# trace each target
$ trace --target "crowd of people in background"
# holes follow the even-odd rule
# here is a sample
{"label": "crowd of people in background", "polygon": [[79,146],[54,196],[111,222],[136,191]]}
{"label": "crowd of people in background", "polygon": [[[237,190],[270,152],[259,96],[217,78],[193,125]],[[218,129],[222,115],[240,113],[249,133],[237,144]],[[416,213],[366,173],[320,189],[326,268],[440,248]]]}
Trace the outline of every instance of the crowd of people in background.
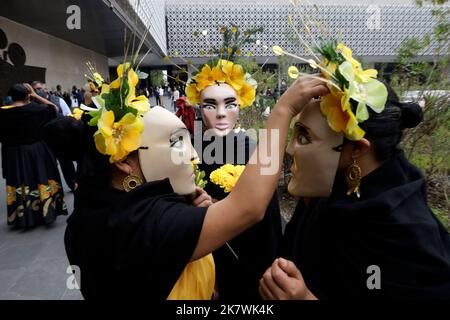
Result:
{"label": "crowd of people in background", "polygon": [[[44,82],[36,80],[29,83],[17,84],[10,88],[5,98],[0,97],[0,111],[2,115],[0,133],[0,142],[2,146],[2,164],[3,176],[6,180],[8,224],[20,228],[28,228],[43,224],[53,223],[58,215],[67,214],[64,198],[64,192],[58,168],[58,163],[70,192],[77,189],[77,179],[76,164],[47,147],[43,139],[43,131],[46,124],[56,119],[72,115],[75,108],[79,108],[83,105],[94,107],[92,100],[93,93],[87,85],[80,87],[74,86],[69,90],[63,90],[62,86],[58,85],[52,91]],[[184,122],[190,133],[194,135],[194,123],[197,119],[195,108],[189,105],[185,96],[184,87],[165,87],[157,86],[140,88],[139,93],[148,97],[152,106],[158,105],[164,107],[172,112]],[[15,133],[22,124],[27,126],[20,134]],[[26,186],[23,191],[19,186]],[[20,164],[13,167],[14,162]],[[53,209],[50,215],[49,208]]]}

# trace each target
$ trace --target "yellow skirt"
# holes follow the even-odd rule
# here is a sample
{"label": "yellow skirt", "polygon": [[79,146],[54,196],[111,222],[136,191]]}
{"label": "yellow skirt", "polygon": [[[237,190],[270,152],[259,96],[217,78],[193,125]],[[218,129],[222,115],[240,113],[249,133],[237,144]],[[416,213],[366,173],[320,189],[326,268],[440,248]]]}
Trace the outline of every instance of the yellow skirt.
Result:
{"label": "yellow skirt", "polygon": [[215,266],[212,254],[211,254],[195,261],[188,263],[167,299],[168,300],[210,300],[213,296],[215,285]]}

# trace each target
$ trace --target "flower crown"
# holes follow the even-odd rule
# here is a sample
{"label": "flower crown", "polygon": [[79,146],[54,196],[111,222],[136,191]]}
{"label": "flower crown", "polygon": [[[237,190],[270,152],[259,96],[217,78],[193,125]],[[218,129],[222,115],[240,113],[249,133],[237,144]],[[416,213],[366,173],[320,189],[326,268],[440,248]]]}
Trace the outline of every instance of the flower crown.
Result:
{"label": "flower crown", "polygon": [[256,96],[257,82],[252,78],[250,74],[245,72],[243,67],[240,65],[228,60],[218,59],[220,60],[208,63],[203,66],[199,72],[194,75],[188,80],[186,88],[186,93],[188,101],[191,105],[195,105],[201,102],[201,92],[206,88],[212,85],[223,83],[230,85],[236,92],[240,108],[245,108],[250,106],[254,103]]}
{"label": "flower crown", "polygon": [[97,126],[98,130],[94,135],[95,144],[98,151],[103,154],[111,156],[109,160],[112,163],[120,161],[127,157],[132,152],[140,148],[141,136],[145,126],[141,117],[150,110],[149,100],[143,95],[136,97],[136,87],[140,79],[144,79],[147,75],[144,73],[134,71],[131,63],[125,63],[118,66],[117,70],[118,78],[109,85],[103,83],[101,89],[101,94],[92,98],[98,109],[88,113],[92,118],[89,122],[89,126]]}
{"label": "flower crown", "polygon": [[98,73],[92,65],[90,61],[86,63],[87,67],[87,74],[85,74],[85,78],[87,78],[89,86],[91,92],[99,93],[102,86],[105,81],[102,76]]}
{"label": "flower crown", "polygon": [[[364,70],[360,62],[353,58],[351,49],[347,47],[342,43],[332,42],[327,42],[315,50],[322,55],[322,59],[317,62],[311,59],[307,60],[289,53],[285,52],[278,46],[273,47],[274,52],[278,55],[288,55],[308,63],[314,69],[320,69],[330,90],[331,93],[321,98],[321,111],[327,119],[329,126],[336,132],[343,132],[347,139],[356,141],[362,139],[366,133],[358,125],[370,118],[367,106],[377,113],[381,113],[384,109],[387,101],[388,94],[386,86],[381,82],[376,79],[377,75],[377,70],[373,69]],[[296,79],[301,75],[309,77],[313,76],[301,73],[296,66],[291,66],[288,70],[289,77]]]}
{"label": "flower crown", "polygon": [[315,40],[310,28],[304,21],[308,21],[318,26],[319,31],[327,35],[331,34],[321,23],[308,16],[297,2],[291,2],[298,10],[300,16],[302,30],[309,36],[315,45],[313,50],[303,38],[300,31],[295,28],[292,15],[288,15],[288,23],[308,52],[315,59],[306,59],[284,51],[281,47],[276,46],[272,48],[276,55],[286,55],[306,63],[314,69],[320,70],[323,77],[319,77],[299,72],[298,67],[292,66],[288,69],[288,73],[291,78],[296,79],[301,75],[307,77],[319,79],[327,83],[331,93],[321,98],[321,110],[332,130],[343,133],[347,139],[356,141],[364,138],[365,132],[358,125],[370,118],[367,107],[380,114],[384,109],[387,101],[388,93],[386,86],[377,79],[378,72],[374,69],[364,70],[360,62],[353,57],[352,50],[336,40],[326,41],[321,36],[321,43]]}
{"label": "flower crown", "polygon": [[[263,30],[262,28],[255,28],[249,29],[243,32],[235,25],[233,23],[230,27],[224,26],[218,30],[223,36],[223,42],[221,48],[211,47],[208,38],[208,30],[202,30],[201,35],[205,37],[206,42],[210,47],[207,51],[201,50],[200,55],[204,57],[207,53],[213,58],[198,69],[193,65],[191,61],[184,59],[178,52],[174,52],[174,56],[181,59],[189,66],[196,70],[192,75],[185,69],[174,63],[169,57],[165,57],[166,62],[170,62],[182,72],[188,74],[188,80],[186,84],[186,94],[189,104],[196,105],[200,103],[201,99],[201,92],[209,86],[223,83],[229,85],[236,91],[239,105],[241,109],[252,106],[256,98],[257,81],[253,78],[251,74],[246,72],[243,66],[236,62],[236,57],[242,54],[242,47],[247,44],[254,44],[259,41],[254,36]],[[194,32],[195,37],[200,37],[200,32]],[[179,78],[173,78],[177,83],[181,82]]]}

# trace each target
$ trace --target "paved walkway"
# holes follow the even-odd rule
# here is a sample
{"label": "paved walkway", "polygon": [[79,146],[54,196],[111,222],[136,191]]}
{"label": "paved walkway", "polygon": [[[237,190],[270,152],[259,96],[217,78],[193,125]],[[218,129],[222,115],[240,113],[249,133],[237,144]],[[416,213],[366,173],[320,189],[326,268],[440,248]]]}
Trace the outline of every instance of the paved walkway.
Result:
{"label": "paved walkway", "polygon": [[[26,231],[20,230],[11,230],[6,224],[5,181],[1,176],[0,183],[0,299],[59,299],[70,300],[82,298],[79,291],[67,289],[66,282],[68,275],[66,271],[69,264],[65,252],[63,240],[67,217],[59,217],[53,225],[48,227],[42,226]],[[66,193],[66,200],[70,214],[73,209],[73,193]],[[64,190],[70,190],[65,183]]]}
{"label": "paved walkway", "polygon": [[[50,227],[41,226],[28,231],[18,230],[11,230],[6,223],[6,203],[5,181],[0,173],[0,300],[5,299],[58,299],[69,300],[82,298],[79,291],[67,289],[66,282],[69,275],[66,271],[69,264],[65,252],[63,240],[67,217],[58,217],[57,221]],[[66,192],[66,200],[70,214],[73,209],[73,194]],[[172,111],[169,97],[165,97],[164,104],[167,109]],[[151,104],[155,106],[155,98],[151,98]],[[64,190],[70,190],[64,182]]]}

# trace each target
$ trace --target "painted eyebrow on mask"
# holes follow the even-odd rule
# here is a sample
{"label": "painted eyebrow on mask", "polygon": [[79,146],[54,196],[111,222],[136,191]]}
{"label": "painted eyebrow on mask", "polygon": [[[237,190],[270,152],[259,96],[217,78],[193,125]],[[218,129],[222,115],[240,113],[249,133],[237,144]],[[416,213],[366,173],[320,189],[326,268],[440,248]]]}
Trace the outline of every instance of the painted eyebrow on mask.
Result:
{"label": "painted eyebrow on mask", "polygon": [[215,99],[205,99],[203,102],[203,104],[211,104],[215,105],[217,103]]}
{"label": "painted eyebrow on mask", "polygon": [[171,138],[176,135],[180,134],[184,134],[184,133],[189,131],[185,128],[179,128],[175,130],[171,133]]}
{"label": "painted eyebrow on mask", "polygon": [[295,127],[299,128],[303,128],[307,130],[309,134],[310,130],[310,128],[302,123],[302,122],[299,121],[295,123]]}
{"label": "painted eyebrow on mask", "polygon": [[237,99],[234,97],[231,97],[224,99],[224,102],[227,104],[234,102],[236,102]]}

